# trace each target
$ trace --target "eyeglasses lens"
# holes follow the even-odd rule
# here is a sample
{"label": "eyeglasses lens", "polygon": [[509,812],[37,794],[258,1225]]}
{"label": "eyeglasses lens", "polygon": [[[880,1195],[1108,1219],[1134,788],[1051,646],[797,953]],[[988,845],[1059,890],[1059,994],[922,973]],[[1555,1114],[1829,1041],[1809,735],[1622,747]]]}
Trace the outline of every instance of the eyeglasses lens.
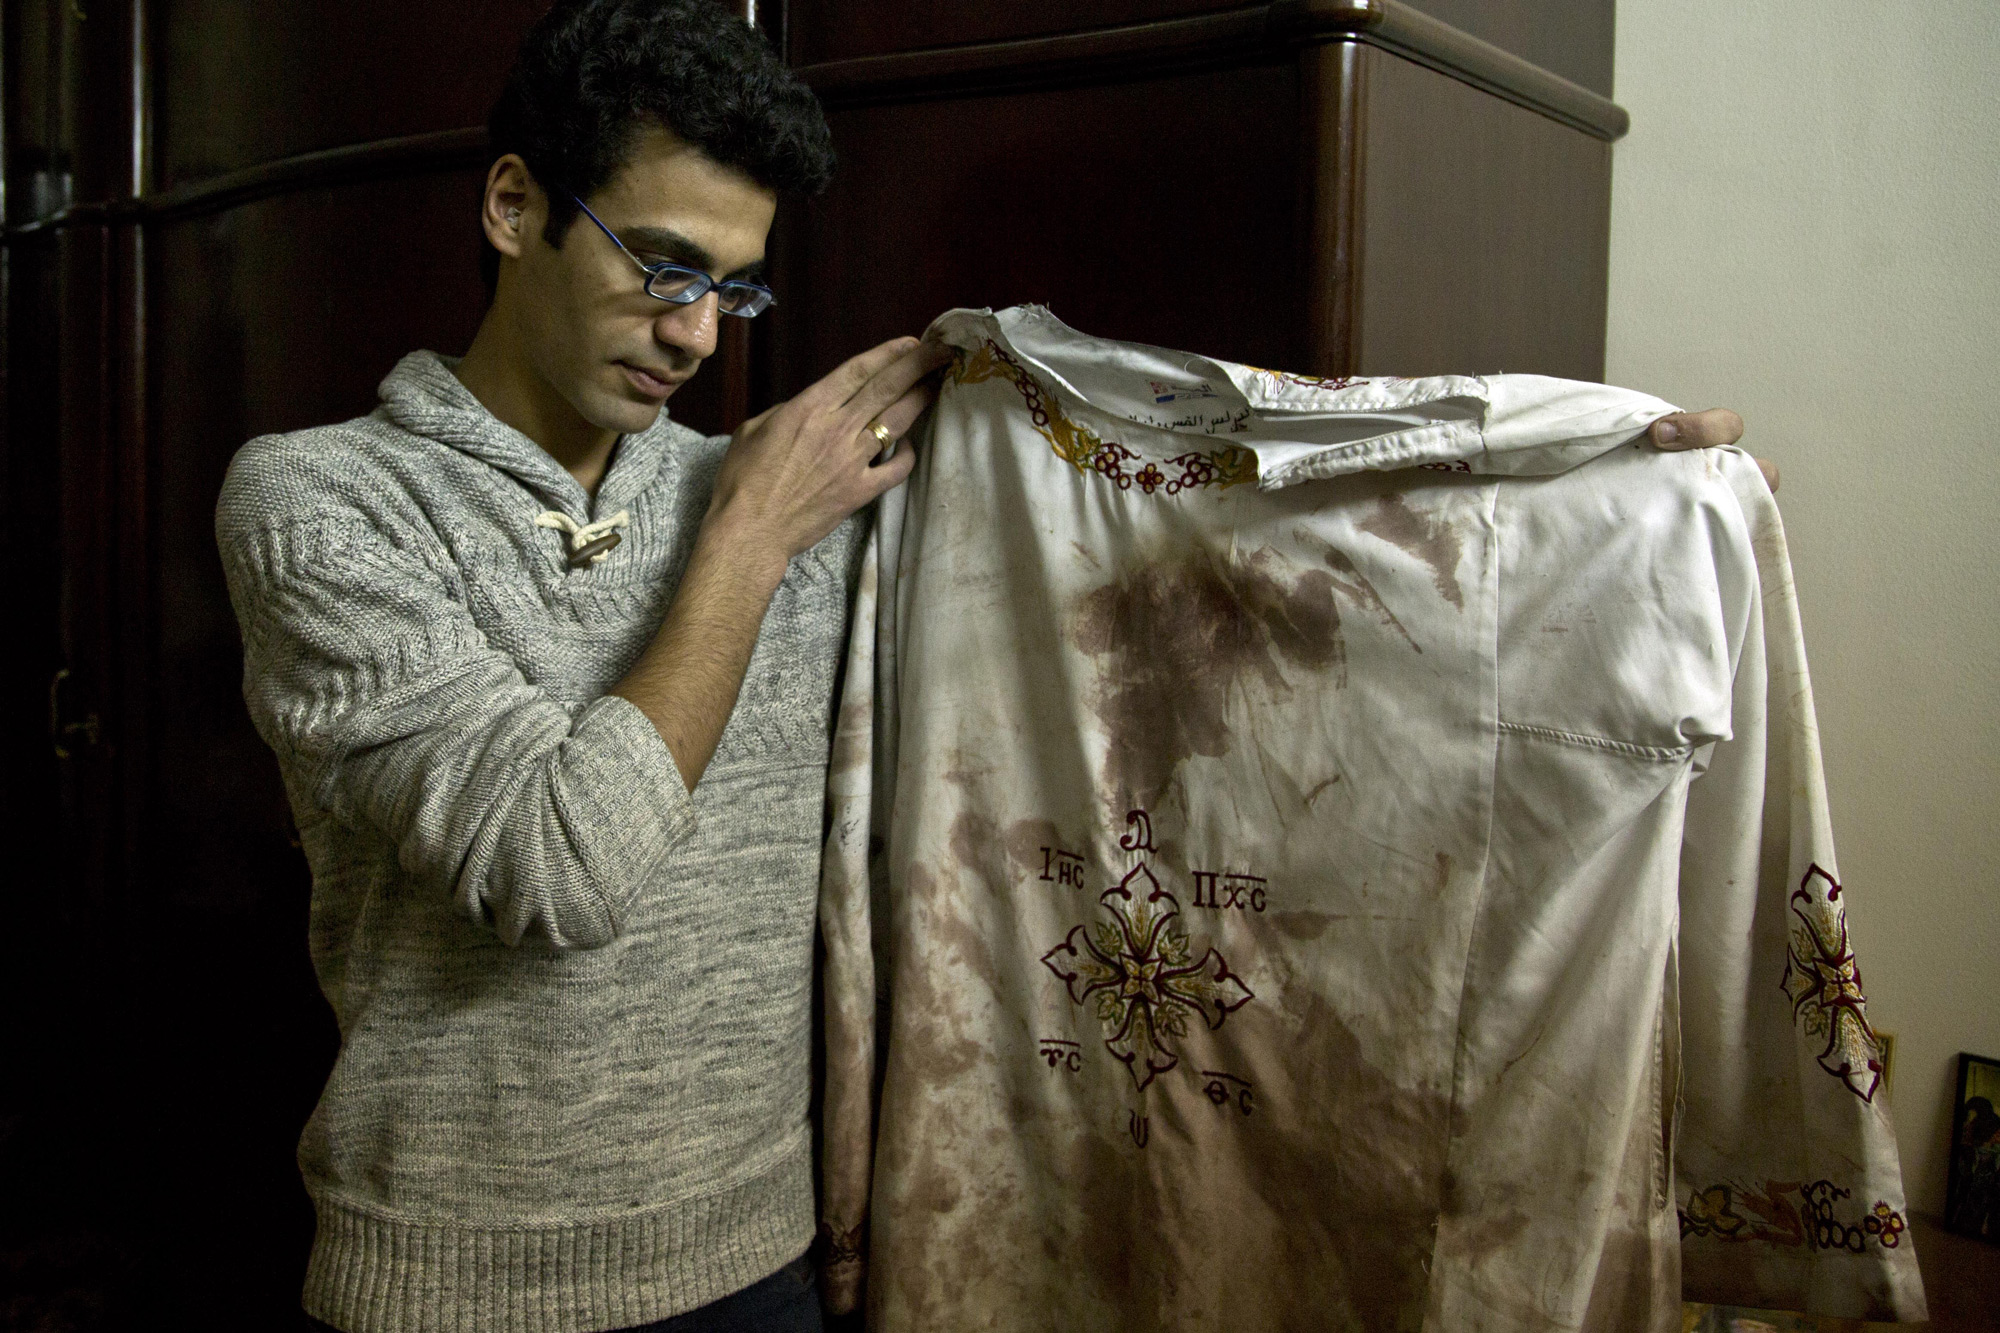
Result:
{"label": "eyeglasses lens", "polygon": [[772,302],[772,294],[765,289],[751,285],[731,282],[722,284],[717,288],[719,307],[723,312],[742,317],[750,317],[762,313]]}
{"label": "eyeglasses lens", "polygon": [[647,290],[655,297],[673,302],[684,303],[698,298],[699,292],[691,297],[690,291],[701,283],[701,275],[683,270],[668,269],[654,272],[648,277]]}

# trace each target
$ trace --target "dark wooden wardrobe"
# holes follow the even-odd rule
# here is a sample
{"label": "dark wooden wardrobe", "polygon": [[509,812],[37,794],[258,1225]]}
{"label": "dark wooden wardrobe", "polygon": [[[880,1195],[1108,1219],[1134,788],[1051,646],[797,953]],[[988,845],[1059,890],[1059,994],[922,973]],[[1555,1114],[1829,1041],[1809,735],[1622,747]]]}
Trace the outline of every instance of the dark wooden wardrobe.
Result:
{"label": "dark wooden wardrobe", "polygon": [[1390,0],[1298,0],[1216,11],[1196,0],[1094,0],[960,9],[900,0],[793,9],[789,55],[828,106],[844,167],[827,195],[782,218],[773,249],[790,316],[771,328],[768,386],[783,393],[831,367],[853,346],[919,328],[944,307],[1040,301],[1083,331],[1321,374],[1508,369],[1595,378],[1602,374],[1610,150],[1626,119],[1610,101],[1611,5],[1597,0],[1433,3],[1425,13]]}
{"label": "dark wooden wardrobe", "polygon": [[[0,19],[0,439],[4,441],[7,650],[0,658],[7,885],[0,971],[0,1323],[48,1329],[291,1328],[311,1220],[291,1152],[336,1047],[305,953],[307,878],[271,760],[241,707],[239,645],[209,533],[213,501],[230,454],[245,438],[367,412],[376,382],[409,347],[462,351],[482,312],[475,217],[486,108],[541,0],[249,5],[211,0],[8,0]],[[1596,378],[1602,370],[1610,148],[1625,119],[1610,101],[1611,0],[1295,0],[1223,9],[1210,0],[759,1],[753,16],[827,102],[844,168],[827,196],[782,210],[771,253],[782,305],[734,338],[674,405],[682,418],[718,431],[802,385],[849,353],[956,306],[1043,302],[1082,330],[1318,373],[1509,369]]]}

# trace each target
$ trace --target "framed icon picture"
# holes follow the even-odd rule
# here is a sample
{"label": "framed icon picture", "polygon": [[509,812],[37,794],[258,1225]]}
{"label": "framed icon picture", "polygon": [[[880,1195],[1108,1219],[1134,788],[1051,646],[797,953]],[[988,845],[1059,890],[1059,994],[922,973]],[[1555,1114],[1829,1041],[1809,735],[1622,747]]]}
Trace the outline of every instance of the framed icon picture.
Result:
{"label": "framed icon picture", "polygon": [[1945,1227],[1954,1232],[2000,1244],[2000,1061],[1964,1053],[1959,1055],[1946,1202]]}

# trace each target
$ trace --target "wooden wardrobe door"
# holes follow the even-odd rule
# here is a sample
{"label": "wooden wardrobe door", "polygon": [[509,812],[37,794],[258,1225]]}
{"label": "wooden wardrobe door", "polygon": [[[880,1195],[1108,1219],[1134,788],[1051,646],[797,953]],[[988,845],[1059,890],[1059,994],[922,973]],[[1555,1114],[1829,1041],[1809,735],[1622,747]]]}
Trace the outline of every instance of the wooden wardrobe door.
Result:
{"label": "wooden wardrobe door", "polygon": [[1412,376],[1452,372],[1525,372],[1592,380],[1603,377],[1609,241],[1610,144],[1381,49],[1364,49],[1361,63],[1363,163],[1354,366],[1361,373]]}
{"label": "wooden wardrobe door", "polygon": [[254,733],[240,696],[241,648],[213,543],[213,507],[227,460],[252,435],[341,420],[373,409],[376,382],[411,347],[463,351],[483,310],[475,204],[486,164],[483,118],[540,0],[481,0],[449,10],[372,0],[341,6],[242,7],[205,0],[37,0],[8,8],[0,34],[0,140],[6,147],[5,311],[7,532],[30,651],[10,663],[6,740],[22,880],[6,935],[9,1080],[0,1133],[0,1282],[30,1327],[293,1328],[313,1221],[293,1160],[298,1134],[331,1065],[336,1035],[307,958],[308,871],[295,844],[274,758]]}
{"label": "wooden wardrobe door", "polygon": [[[1319,374],[1516,370],[1595,378],[1602,373],[1610,141],[1623,132],[1624,114],[1579,79],[1608,85],[1611,6],[1603,0],[1568,0],[1535,8],[1505,0],[1449,0],[1443,7],[1475,33],[1393,0],[1289,0],[1238,8],[1115,0],[1083,6],[1062,26],[1036,6],[1001,9],[948,34],[904,0],[832,5],[795,0],[788,13],[792,57],[828,105],[843,168],[824,199],[780,215],[773,270],[788,303],[771,327],[762,385],[768,395],[788,394],[871,340],[914,331],[949,306],[1043,303],[1081,331]],[[1524,50],[1561,64],[1566,74],[1532,64]]]}
{"label": "wooden wardrobe door", "polygon": [[792,393],[854,352],[885,337],[917,333],[946,308],[1040,303],[1089,333],[1184,347],[1269,365],[1297,364],[1303,293],[1295,271],[1295,71],[1289,60],[1134,81],[836,110],[830,117],[843,167],[825,196],[781,218],[773,265],[785,302],[771,322],[777,394]]}

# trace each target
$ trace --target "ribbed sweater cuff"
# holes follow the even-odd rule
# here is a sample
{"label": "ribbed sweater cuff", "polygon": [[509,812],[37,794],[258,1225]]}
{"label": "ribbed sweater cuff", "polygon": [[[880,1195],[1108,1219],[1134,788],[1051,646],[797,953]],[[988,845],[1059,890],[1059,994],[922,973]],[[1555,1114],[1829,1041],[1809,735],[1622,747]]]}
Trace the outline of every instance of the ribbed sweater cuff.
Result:
{"label": "ribbed sweater cuff", "polygon": [[577,837],[579,849],[594,878],[608,890],[623,893],[617,912],[621,919],[631,899],[658,870],[668,855],[693,832],[696,822],[695,808],[673,757],[651,721],[636,705],[618,695],[604,695],[584,709],[578,718],[573,739],[590,743],[574,746],[557,778],[556,799]]}
{"label": "ribbed sweater cuff", "polygon": [[302,1301],[308,1314],[348,1333],[592,1333],[665,1319],[741,1290],[780,1268],[806,1250],[814,1229],[809,1155],[802,1146],[761,1176],[729,1190],[646,1213],[569,1226],[487,1228],[413,1222],[382,1217],[333,1198],[316,1197],[318,1228]]}

